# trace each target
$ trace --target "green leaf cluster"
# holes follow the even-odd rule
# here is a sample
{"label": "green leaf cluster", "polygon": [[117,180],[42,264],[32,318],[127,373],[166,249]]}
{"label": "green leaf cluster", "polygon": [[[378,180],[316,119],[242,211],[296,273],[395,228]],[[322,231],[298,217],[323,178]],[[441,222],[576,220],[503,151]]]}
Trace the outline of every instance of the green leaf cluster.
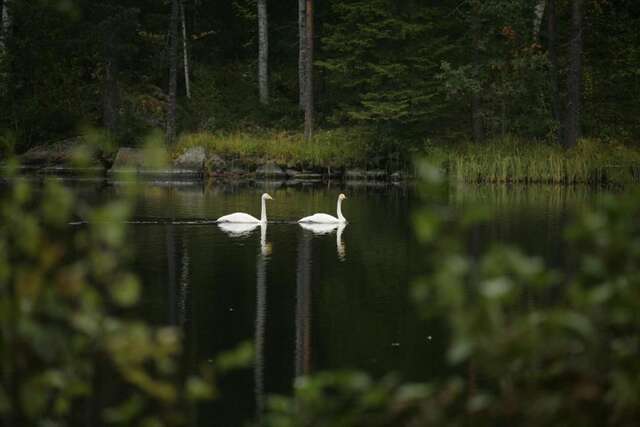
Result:
{"label": "green leaf cluster", "polygon": [[[184,420],[187,401],[214,397],[212,368],[185,374],[181,367],[182,338],[179,329],[167,326],[152,326],[137,317],[135,308],[140,301],[142,290],[140,282],[126,267],[127,241],[125,222],[131,213],[134,192],[98,206],[74,199],[73,195],[55,180],[46,180],[41,187],[15,176],[10,176],[10,184],[1,187],[0,201],[0,420],[3,425],[128,425],[160,426],[181,424]],[[79,217],[88,221],[85,225],[72,225]],[[238,364],[246,348],[240,356],[226,356]]]}

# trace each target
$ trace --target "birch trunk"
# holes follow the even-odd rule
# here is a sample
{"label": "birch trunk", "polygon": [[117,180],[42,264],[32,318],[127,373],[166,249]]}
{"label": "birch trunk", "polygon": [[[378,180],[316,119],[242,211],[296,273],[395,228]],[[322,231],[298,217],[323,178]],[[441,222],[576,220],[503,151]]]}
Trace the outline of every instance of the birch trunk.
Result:
{"label": "birch trunk", "polygon": [[538,0],[538,2],[534,9],[533,35],[534,42],[538,42],[540,33],[541,26],[546,6],[546,0]]}
{"label": "birch trunk", "polygon": [[565,147],[570,148],[575,146],[580,136],[581,89],[582,83],[582,60],[583,38],[583,14],[584,0],[572,0],[571,37],[569,48],[569,69],[567,85],[567,109],[565,125]]}
{"label": "birch trunk", "polygon": [[306,26],[305,61],[306,65],[305,70],[306,75],[305,94],[305,116],[304,137],[305,141],[311,140],[313,136],[314,118],[314,109],[313,70],[314,31],[313,20],[313,0],[306,0]]}
{"label": "birch trunk", "polygon": [[298,0],[298,18],[299,40],[298,76],[299,80],[299,103],[300,109],[304,111],[306,103],[306,61],[305,57],[306,53],[306,0]]}
{"label": "birch trunk", "polygon": [[180,10],[182,31],[183,51],[184,74],[186,95],[189,99],[191,98],[190,83],[189,63],[188,56],[188,47],[186,25],[186,19],[184,7],[184,0],[181,0],[180,5]]}
{"label": "birch trunk", "polygon": [[166,141],[167,145],[174,145],[176,137],[176,113],[177,73],[177,38],[178,16],[179,9],[178,0],[172,0],[171,5],[171,9],[169,31],[169,94],[166,130]]}
{"label": "birch trunk", "polygon": [[260,102],[264,105],[269,103],[268,70],[268,21],[266,0],[258,0],[257,6],[258,8],[258,24],[259,46],[258,59],[258,72],[259,90]]}

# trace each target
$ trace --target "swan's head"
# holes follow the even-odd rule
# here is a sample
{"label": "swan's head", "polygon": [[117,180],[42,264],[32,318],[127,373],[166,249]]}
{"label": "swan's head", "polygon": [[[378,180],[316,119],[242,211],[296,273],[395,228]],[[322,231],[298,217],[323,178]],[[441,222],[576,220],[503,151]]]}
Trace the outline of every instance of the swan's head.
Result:
{"label": "swan's head", "polygon": [[343,194],[341,193],[338,198],[341,201],[347,199],[347,197]]}
{"label": "swan's head", "polygon": [[273,199],[268,193],[264,193],[263,195],[262,193],[262,199],[265,200],[273,200]]}

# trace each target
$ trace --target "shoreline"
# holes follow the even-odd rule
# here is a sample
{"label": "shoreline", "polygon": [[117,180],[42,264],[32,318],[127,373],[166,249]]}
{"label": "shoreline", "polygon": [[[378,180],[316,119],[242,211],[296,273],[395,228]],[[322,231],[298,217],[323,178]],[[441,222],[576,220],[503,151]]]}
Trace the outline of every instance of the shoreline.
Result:
{"label": "shoreline", "polygon": [[[303,142],[298,135],[285,133],[257,136],[246,134],[217,135],[201,133],[184,135],[176,146],[166,149],[160,140],[150,140],[142,147],[122,147],[105,151],[85,143],[83,137],[35,147],[18,157],[20,173],[42,176],[95,177],[120,177],[143,180],[181,180],[186,179],[228,181],[261,180],[277,180],[306,183],[359,181],[366,182],[403,182],[417,179],[417,166],[410,160],[399,160],[409,155],[393,154],[367,158],[367,141],[349,138],[353,131],[324,131],[321,137],[311,142]],[[583,139],[575,149],[565,150],[556,144],[540,141],[527,141],[511,137],[478,145],[466,143],[447,145],[426,142],[414,151],[413,158],[429,161],[444,172],[448,180],[453,182],[524,185],[540,184],[555,185],[622,186],[640,183],[640,150],[633,145]],[[0,175],[5,175],[8,164],[0,165]]]}

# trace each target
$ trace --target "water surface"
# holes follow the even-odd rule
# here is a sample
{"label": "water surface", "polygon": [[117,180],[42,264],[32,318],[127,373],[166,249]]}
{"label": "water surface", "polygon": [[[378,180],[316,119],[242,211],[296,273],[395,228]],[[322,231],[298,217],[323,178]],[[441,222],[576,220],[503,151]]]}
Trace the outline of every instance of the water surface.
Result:
{"label": "water surface", "polygon": [[[260,416],[268,394],[290,392],[295,376],[330,369],[360,369],[378,377],[392,371],[413,382],[446,375],[445,350],[448,344],[444,324],[420,319],[409,297],[411,282],[420,274],[425,255],[414,237],[412,216],[421,203],[414,186],[317,185],[292,187],[258,184],[228,186],[199,183],[146,183],[129,234],[134,255],[132,269],[141,277],[145,288],[144,315],[157,324],[175,324],[182,328],[187,340],[186,360],[191,367],[212,361],[219,353],[248,340],[253,341],[257,350],[253,367],[227,375],[221,379],[221,399],[197,408],[193,425],[241,425]],[[443,194],[426,195],[427,206],[449,205],[462,211],[478,204],[490,209],[496,217],[490,223],[474,228],[468,237],[469,252],[476,255],[493,242],[515,243],[528,253],[541,256],[554,265],[564,264],[562,233],[572,212],[597,202],[598,194],[582,187],[455,186]],[[241,210],[259,216],[260,194],[266,190],[276,199],[268,204],[269,225],[250,229],[225,230],[210,221],[224,214]],[[306,230],[294,222],[299,218],[317,212],[335,213],[336,199],[340,191],[348,195],[342,209],[350,224],[334,230]],[[101,182],[69,183],[83,197],[110,199],[125,191],[123,185]]]}

